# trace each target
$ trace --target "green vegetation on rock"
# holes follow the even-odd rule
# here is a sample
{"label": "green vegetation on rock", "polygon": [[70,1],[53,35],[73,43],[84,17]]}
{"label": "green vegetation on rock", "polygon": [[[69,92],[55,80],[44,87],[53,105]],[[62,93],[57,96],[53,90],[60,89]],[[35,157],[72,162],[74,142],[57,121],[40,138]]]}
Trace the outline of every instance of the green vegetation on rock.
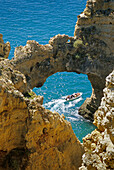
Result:
{"label": "green vegetation on rock", "polygon": [[84,45],[82,40],[79,39],[75,41],[73,45],[73,47],[77,48],[83,45]]}

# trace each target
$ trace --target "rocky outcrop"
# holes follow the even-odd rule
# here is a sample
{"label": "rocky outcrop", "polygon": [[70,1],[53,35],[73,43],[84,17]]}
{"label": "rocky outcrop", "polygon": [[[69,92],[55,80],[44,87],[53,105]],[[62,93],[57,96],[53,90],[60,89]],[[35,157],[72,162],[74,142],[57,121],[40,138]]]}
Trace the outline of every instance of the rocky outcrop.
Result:
{"label": "rocky outcrop", "polygon": [[10,48],[10,43],[9,42],[5,43],[4,43],[3,39],[3,35],[1,33],[0,36],[0,57],[7,58],[8,58],[11,47]]}
{"label": "rocky outcrop", "polygon": [[75,29],[74,35],[82,40],[86,47],[86,52],[85,52],[88,57],[89,62],[90,61],[89,65],[92,67],[92,71],[88,70],[87,74],[90,81],[92,85],[92,93],[91,98],[86,100],[79,110],[79,114],[80,114],[85,117],[87,116],[91,117],[91,113],[95,112],[95,111],[99,105],[101,100],[103,88],[105,87],[105,79],[113,69],[114,63],[112,60],[114,56],[113,41],[114,20],[114,2],[111,0],[88,0],[87,3],[86,7],[83,13],[78,16],[78,20]]}
{"label": "rocky outcrop", "polygon": [[43,102],[43,97],[37,95],[28,88],[26,78],[22,73],[14,69],[14,67],[11,62],[7,59],[2,59],[1,57],[0,62],[0,170],[9,170],[21,169],[34,170],[41,169],[39,170],[48,169],[72,169],[76,170],[81,164],[81,157],[84,152],[82,145],[76,137],[73,131],[70,123],[66,121],[64,116],[57,113],[56,112],[52,113],[51,111],[47,110],[42,106]]}
{"label": "rocky outcrop", "polygon": [[113,49],[113,35],[112,37],[114,20],[113,19],[113,10],[114,3],[111,1],[107,1],[103,0],[101,1],[96,0],[92,1],[87,1],[87,6],[83,13],[79,15],[77,23],[75,28],[75,32],[74,37],[70,37],[66,35],[57,35],[49,40],[49,44],[45,45],[41,45],[35,41],[27,41],[27,43],[24,47],[22,46],[15,48],[15,58],[10,61],[13,63],[15,69],[18,70],[24,74],[27,80],[27,83],[30,88],[37,87],[41,87],[44,83],[48,77],[57,72],[63,72],[63,71],[80,73],[87,74],[92,86],[92,93],[91,98],[86,100],[79,110],[79,114],[83,116],[88,119],[93,120],[93,114],[97,109],[100,103],[101,99],[103,95],[103,89],[105,86],[105,78],[113,69],[114,62],[113,57],[114,52]]}
{"label": "rocky outcrop", "polygon": [[[1,45],[0,52],[0,130],[0,169],[3,170],[23,169],[30,170],[38,169],[42,170],[47,169],[72,169],[77,170],[80,166],[80,169],[114,169],[113,156],[114,155],[113,148],[114,139],[113,134],[114,123],[113,116],[113,102],[114,76],[114,72],[107,77],[106,82],[106,87],[104,91],[104,97],[102,98],[103,94],[103,89],[105,85],[105,79],[108,74],[112,72],[114,63],[113,56],[114,51],[112,46],[113,42],[112,32],[113,28],[113,0],[88,0],[86,8],[83,13],[79,17],[75,29],[75,37],[70,37],[66,35],[58,35],[52,38],[47,45],[41,45],[35,41],[27,41],[27,45],[18,47],[15,50],[15,57],[10,61],[7,59],[10,49],[9,43],[4,43],[2,39],[2,35],[0,35],[0,41]],[[43,101],[43,97],[35,95],[31,89],[35,87],[41,87],[46,80],[47,77],[57,72],[63,72],[63,71],[87,74],[92,86],[92,94],[91,98],[86,100],[84,104],[83,104],[78,112],[86,118],[93,120],[93,115],[100,103],[102,97],[101,105],[95,115],[94,124],[99,128],[84,138],[82,145],[76,137],[71,127],[70,123],[65,120],[64,115],[59,115],[58,113],[47,110],[42,106]],[[83,153],[83,162],[81,167],[81,157]],[[85,149],[85,154],[84,152],[83,145]]]}
{"label": "rocky outcrop", "polygon": [[95,169],[100,170],[100,169],[104,170],[111,169],[109,170],[114,169],[114,70],[106,79],[106,87],[104,90],[104,96],[102,99],[101,104],[97,111],[96,111],[94,119],[94,123],[97,127],[98,129],[93,131],[92,133],[87,135],[83,140],[83,144],[85,149],[85,152],[83,156],[82,157],[83,161],[82,166],[78,169],[83,170],[88,170]]}

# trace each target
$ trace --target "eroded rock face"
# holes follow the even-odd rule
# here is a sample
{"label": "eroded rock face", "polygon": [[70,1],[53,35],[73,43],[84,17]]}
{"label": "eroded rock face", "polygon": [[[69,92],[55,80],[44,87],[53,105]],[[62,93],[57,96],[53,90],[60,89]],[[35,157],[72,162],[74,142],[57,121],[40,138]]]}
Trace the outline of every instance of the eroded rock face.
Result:
{"label": "eroded rock face", "polygon": [[104,96],[102,99],[101,104],[97,111],[96,111],[94,119],[94,123],[98,128],[98,129],[93,131],[92,133],[87,135],[83,140],[83,144],[85,149],[85,152],[82,158],[83,160],[82,166],[78,169],[83,170],[99,169],[97,170],[104,169],[102,170],[110,169],[114,169],[114,70],[106,79],[106,87],[104,90]]}
{"label": "eroded rock face", "polygon": [[49,44],[45,45],[41,45],[35,41],[27,41],[27,43],[24,47],[22,46],[15,48],[15,58],[10,61],[14,64],[15,68],[24,74],[27,80],[27,83],[30,88],[37,87],[41,87],[46,80],[46,78],[57,72],[63,72],[63,71],[80,73],[87,74],[92,86],[92,93],[91,98],[86,100],[79,110],[79,114],[83,116],[88,119],[93,120],[93,114],[97,109],[100,103],[101,99],[103,95],[103,89],[105,86],[105,79],[108,75],[113,69],[114,62],[113,57],[114,53],[113,44],[113,34],[114,16],[113,10],[114,2],[110,1],[104,1],[106,0],[98,1],[99,0],[90,1],[88,0],[87,3],[86,8],[83,13],[79,15],[77,23],[75,29],[74,37],[70,37],[66,35],[57,35],[51,39],[50,38]]}
{"label": "eroded rock face", "polygon": [[3,35],[1,33],[0,36],[0,57],[4,58],[8,58],[11,47],[10,48],[10,43],[9,42],[5,43],[4,43],[3,39]]}
{"label": "eroded rock face", "polygon": [[101,101],[101,104],[98,110],[99,111],[96,111],[94,118],[94,122],[93,122],[101,131],[105,131],[103,130],[107,129],[107,133],[110,134],[110,137],[113,143],[114,143],[114,70],[106,79],[106,88],[102,91],[104,92],[104,96]]}
{"label": "eroded rock face", "polygon": [[[86,47],[86,52],[85,52],[88,57],[89,62],[91,68],[92,66],[92,71],[89,70],[89,67],[88,69],[89,73],[87,73],[89,79],[92,85],[92,94],[90,99],[86,99],[86,100],[79,110],[79,114],[84,115],[84,117],[91,117],[91,113],[93,113],[98,107],[100,103],[102,95],[103,88],[105,87],[105,81],[106,75],[107,77],[111,71],[112,73],[114,62],[110,59],[114,57],[113,39],[114,19],[114,2],[111,0],[105,1],[107,0],[88,0],[87,3],[86,7],[83,13],[78,16],[78,20],[76,25],[75,28],[74,36],[78,38],[83,41],[83,42]],[[112,67],[111,65],[112,62]]]}
{"label": "eroded rock face", "polygon": [[32,121],[28,132],[26,136],[27,143],[27,147],[31,152],[31,154],[29,159],[29,163],[26,169],[34,169],[67,169],[65,168],[72,169],[78,169],[79,166],[81,162],[81,158],[83,150],[83,148],[80,143],[76,138],[71,127],[70,123],[65,120],[64,121],[64,116],[60,116],[59,114],[55,112],[53,113],[48,110],[46,110],[41,106],[37,105],[30,113],[32,116]]}
{"label": "eroded rock face", "polygon": [[7,59],[2,59],[1,57],[0,62],[0,170],[28,169],[32,170],[55,169],[72,169],[77,170],[81,164],[81,157],[84,152],[83,146],[76,137],[73,131],[70,123],[66,121],[64,116],[57,113],[56,112],[52,113],[51,111],[47,110],[42,106],[43,102],[43,96],[37,96],[32,90],[28,88],[26,78],[22,73],[14,69],[13,64]]}
{"label": "eroded rock face", "polygon": [[58,35],[52,38],[47,45],[41,45],[34,41],[27,41],[27,45],[23,46],[17,47],[15,51],[15,57],[10,62],[7,58],[10,47],[4,44],[1,36],[0,40],[2,45],[0,51],[1,60],[0,61],[0,170],[26,169],[29,170],[40,169],[42,170],[47,169],[78,169],[80,166],[80,169],[114,169],[113,156],[114,155],[113,148],[114,139],[113,136],[113,127],[114,123],[113,116],[113,111],[114,103],[112,93],[114,86],[113,77],[114,79],[114,72],[106,79],[107,83],[104,92],[104,97],[98,110],[95,114],[94,124],[99,128],[84,138],[85,153],[83,156],[83,162],[81,167],[81,157],[84,152],[83,147],[74,134],[71,127],[70,123],[65,120],[63,115],[60,116],[58,113],[47,110],[42,106],[43,101],[43,97],[35,95],[30,88],[42,86],[47,77],[57,72],[61,72],[66,71],[87,74],[92,86],[92,94],[91,98],[86,100],[86,101],[80,109],[79,113],[93,121],[93,114],[98,107],[103,93],[102,91],[105,85],[105,78],[113,69],[114,62],[113,59],[112,35],[113,19],[113,1],[97,0],[90,1],[88,0],[86,9],[84,11],[79,17],[75,31],[75,37],[70,37],[66,35]]}

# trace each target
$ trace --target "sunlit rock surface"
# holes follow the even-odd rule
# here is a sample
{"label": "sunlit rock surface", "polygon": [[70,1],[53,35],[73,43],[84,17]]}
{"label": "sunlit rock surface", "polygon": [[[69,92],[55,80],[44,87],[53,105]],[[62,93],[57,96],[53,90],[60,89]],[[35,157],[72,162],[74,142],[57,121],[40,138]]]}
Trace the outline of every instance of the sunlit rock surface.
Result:
{"label": "sunlit rock surface", "polygon": [[60,116],[57,112],[52,113],[51,111],[47,110],[42,106],[43,102],[43,96],[38,96],[31,90],[27,84],[28,83],[26,77],[21,72],[14,69],[14,65],[7,59],[0,58],[0,63],[0,170],[11,170],[22,169],[31,170],[58,169],[72,169],[77,170],[81,164],[81,158],[84,151],[83,147],[79,140],[76,137],[73,131],[70,122],[66,121],[64,115]]}
{"label": "sunlit rock surface", "polygon": [[[85,52],[89,61],[88,72],[87,71],[88,78],[90,81],[92,85],[92,94],[90,99],[86,99],[86,100],[79,110],[79,114],[80,114],[86,118],[91,117],[91,113],[95,112],[95,111],[99,105],[101,100],[103,88],[105,87],[105,79],[112,71],[114,67],[114,45],[113,38],[114,32],[113,34],[114,26],[114,1],[112,0],[88,0],[84,12],[79,15],[78,18],[75,28],[74,36],[81,39],[86,47],[86,51]],[[87,63],[88,66],[87,59],[85,62],[85,68]]]}
{"label": "sunlit rock surface", "polygon": [[106,87],[104,90],[104,96],[101,101],[101,105],[100,106],[96,112],[94,118],[94,123],[97,127],[98,129],[93,131],[92,133],[87,135],[83,140],[83,143],[85,151],[84,155],[82,157],[83,162],[81,168],[80,166],[79,170],[88,170],[95,169],[100,170],[100,169],[104,170],[111,169],[109,170],[114,169],[114,70],[106,79]]}
{"label": "sunlit rock surface", "polygon": [[7,58],[8,58],[11,47],[10,48],[10,43],[9,42],[5,43],[4,43],[3,39],[3,35],[1,33],[0,36],[0,57]]}
{"label": "sunlit rock surface", "polygon": [[66,71],[69,72],[73,72],[87,74],[92,86],[92,93],[91,98],[86,99],[86,100],[79,110],[79,113],[87,119],[93,120],[93,116],[99,105],[103,94],[103,89],[105,86],[105,79],[113,69],[114,63],[113,57],[114,57],[113,41],[114,19],[114,11],[113,13],[114,2],[110,1],[100,0],[102,1],[95,0],[91,0],[93,1],[88,1],[85,9],[83,13],[78,16],[78,20],[75,29],[74,37],[70,37],[67,35],[61,35],[59,34],[54,37],[50,39],[49,44],[45,45],[41,45],[35,41],[27,41],[27,45],[18,47],[15,50],[15,58],[11,60],[15,68],[24,74],[27,80],[27,83],[30,88],[37,87],[41,87],[44,83],[48,77],[57,72],[62,72]]}
{"label": "sunlit rock surface", "polygon": [[[88,0],[86,9],[84,11],[78,18],[77,24],[76,24],[74,37],[59,34],[49,40],[49,44],[45,45],[41,45],[35,41],[27,41],[27,45],[18,47],[15,50],[14,58],[10,62],[7,58],[10,50],[10,44],[3,42],[2,36],[0,33],[0,105],[0,170],[8,170],[21,169],[32,170],[36,169],[40,170],[49,169],[62,169],[77,170],[80,166],[80,169],[114,169],[113,155],[114,157],[113,146],[114,140],[113,133],[114,119],[113,121],[114,104],[113,98],[114,80],[114,72],[112,72],[114,64],[113,55],[113,33],[114,14],[113,10],[114,2],[111,0]],[[71,127],[70,123],[65,120],[63,115],[60,116],[58,113],[47,110],[42,106],[43,101],[43,97],[35,95],[31,89],[35,87],[41,87],[49,76],[57,72],[63,72],[63,71],[87,74],[92,86],[92,94],[91,98],[86,100],[79,110],[79,113],[88,119],[93,120],[93,113],[99,108],[95,115],[94,124],[99,128],[84,138],[84,144],[82,145],[76,137]],[[106,76],[106,87],[104,91],[104,97],[102,98],[105,85],[105,80]],[[83,153],[83,162],[81,167],[81,157]],[[101,106],[99,107],[100,102],[101,100]],[[84,152],[83,145],[85,149],[85,154]]]}

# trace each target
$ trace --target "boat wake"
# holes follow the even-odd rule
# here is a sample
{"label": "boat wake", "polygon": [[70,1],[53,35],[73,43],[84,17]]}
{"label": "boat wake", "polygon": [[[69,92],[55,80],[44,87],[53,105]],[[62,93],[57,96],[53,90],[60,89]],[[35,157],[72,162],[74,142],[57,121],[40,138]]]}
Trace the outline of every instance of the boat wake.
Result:
{"label": "boat wake", "polygon": [[79,98],[72,101],[66,102],[65,98],[67,97],[65,96],[61,97],[63,98],[57,99],[53,99],[53,100],[49,102],[44,104],[43,106],[47,109],[51,110],[53,112],[55,111],[61,114],[64,114],[67,120],[68,118],[69,122],[70,120],[74,121],[73,120],[77,121],[75,120],[83,119],[82,116],[78,115],[78,111],[79,107],[77,107],[77,104],[82,100],[84,99],[81,97],[79,97]]}

